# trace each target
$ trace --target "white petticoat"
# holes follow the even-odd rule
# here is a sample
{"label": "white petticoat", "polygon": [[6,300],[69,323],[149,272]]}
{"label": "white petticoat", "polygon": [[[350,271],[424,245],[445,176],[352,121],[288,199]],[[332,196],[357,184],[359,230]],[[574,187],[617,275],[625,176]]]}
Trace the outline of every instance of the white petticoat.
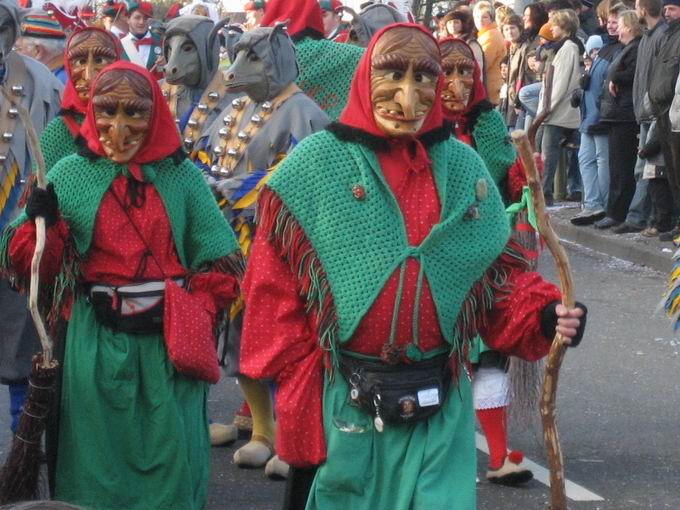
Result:
{"label": "white petticoat", "polygon": [[474,373],[473,380],[473,397],[474,407],[476,410],[485,409],[490,409],[507,406],[510,403],[509,380],[508,374],[503,370],[498,368],[480,368]]}

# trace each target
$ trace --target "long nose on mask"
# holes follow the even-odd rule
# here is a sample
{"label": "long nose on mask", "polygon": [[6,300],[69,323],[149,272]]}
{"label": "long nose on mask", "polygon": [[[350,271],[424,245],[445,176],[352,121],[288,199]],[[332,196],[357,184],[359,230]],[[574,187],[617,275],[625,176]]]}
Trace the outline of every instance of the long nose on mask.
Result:
{"label": "long nose on mask", "polygon": [[418,101],[418,94],[416,85],[410,72],[409,73],[395,95],[394,99],[397,104],[399,104],[402,110],[405,120],[411,120],[415,119],[416,105]]}
{"label": "long nose on mask", "polygon": [[447,83],[447,87],[448,91],[452,94],[455,99],[462,99],[464,95],[464,86],[462,82],[459,78],[454,78]]}
{"label": "long nose on mask", "polygon": [[94,55],[90,52],[88,55],[88,57],[83,76],[88,82],[92,82],[94,80],[96,72],[94,60]]}
{"label": "long nose on mask", "polygon": [[116,151],[123,152],[125,149],[125,142],[126,138],[129,134],[129,129],[126,124],[125,120],[121,114],[117,114],[113,120],[109,132],[113,147]]}

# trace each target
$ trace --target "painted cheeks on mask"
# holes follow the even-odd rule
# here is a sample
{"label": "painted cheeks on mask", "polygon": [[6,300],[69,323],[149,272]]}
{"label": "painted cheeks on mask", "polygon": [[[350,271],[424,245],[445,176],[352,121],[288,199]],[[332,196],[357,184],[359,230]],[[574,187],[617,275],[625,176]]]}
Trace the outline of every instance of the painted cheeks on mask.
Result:
{"label": "painted cheeks on mask", "polygon": [[474,62],[468,58],[462,57],[461,58],[445,59],[443,63],[443,69],[445,76],[445,86],[442,92],[442,100],[444,108],[450,112],[457,113],[465,110],[470,100],[474,83]]}
{"label": "painted cheeks on mask", "polygon": [[400,137],[414,136],[419,132],[435,101],[439,63],[424,55],[413,58],[394,53],[377,55],[373,58],[371,77],[371,99],[375,121],[379,128],[389,136]]}
{"label": "painted cheeks on mask", "polygon": [[139,97],[127,83],[122,83],[110,92],[93,98],[96,125],[99,135],[99,140],[108,158],[116,163],[128,163],[141,148],[147,136],[152,112],[152,104],[150,99]]}
{"label": "painted cheeks on mask", "polygon": [[68,57],[71,70],[71,80],[81,100],[88,101],[91,84],[99,73],[107,66],[114,62],[116,58],[114,50],[96,43],[89,44],[87,40],[84,44],[73,49],[68,52]]}

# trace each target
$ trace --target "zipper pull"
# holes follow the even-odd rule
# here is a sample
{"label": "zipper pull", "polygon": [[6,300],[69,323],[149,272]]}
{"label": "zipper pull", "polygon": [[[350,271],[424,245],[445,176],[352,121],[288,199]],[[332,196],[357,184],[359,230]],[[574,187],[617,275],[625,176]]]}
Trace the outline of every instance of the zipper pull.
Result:
{"label": "zipper pull", "polygon": [[374,426],[378,433],[382,433],[384,429],[384,423],[380,415],[380,409],[381,397],[378,392],[374,397],[373,401],[375,408],[375,412],[376,414],[374,420]]}
{"label": "zipper pull", "polygon": [[358,373],[353,373],[350,378],[349,382],[351,386],[350,395],[351,400],[356,401],[359,399],[359,385],[360,377]]}

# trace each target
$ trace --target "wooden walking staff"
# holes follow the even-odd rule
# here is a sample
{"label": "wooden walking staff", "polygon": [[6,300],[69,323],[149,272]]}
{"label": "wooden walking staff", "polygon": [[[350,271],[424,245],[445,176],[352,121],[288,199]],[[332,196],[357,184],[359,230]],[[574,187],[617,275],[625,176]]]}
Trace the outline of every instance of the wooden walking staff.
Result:
{"label": "wooden walking staff", "polygon": [[[540,407],[547,455],[549,460],[550,476],[551,510],[567,510],[563,459],[556,422],[556,395],[560,369],[566,350],[562,335],[558,333],[554,337],[545,367],[545,374],[542,389]],[[545,203],[541,179],[536,167],[530,142],[524,131],[519,130],[512,132],[512,138],[524,167],[527,180],[531,193],[539,231],[554,258],[558,271],[562,296],[562,304],[571,310],[575,305],[571,268],[565,251],[551,226]]]}
{"label": "wooden walking staff", "polygon": [[[39,496],[39,475],[41,463],[41,440],[46,418],[49,412],[54,396],[54,383],[59,363],[52,359],[53,343],[41,318],[38,305],[39,285],[39,266],[45,248],[46,226],[44,217],[37,217],[35,221],[36,225],[36,245],[32,261],[29,301],[29,308],[39,336],[43,351],[34,356],[25,405],[19,423],[10,451],[4,465],[0,471],[0,504],[33,499]],[[46,176],[44,159],[40,150],[38,138],[26,109],[18,100],[11,96],[0,86],[5,101],[10,101],[17,110],[25,129],[29,147],[37,168],[36,173],[36,184],[43,190],[46,186]]]}

